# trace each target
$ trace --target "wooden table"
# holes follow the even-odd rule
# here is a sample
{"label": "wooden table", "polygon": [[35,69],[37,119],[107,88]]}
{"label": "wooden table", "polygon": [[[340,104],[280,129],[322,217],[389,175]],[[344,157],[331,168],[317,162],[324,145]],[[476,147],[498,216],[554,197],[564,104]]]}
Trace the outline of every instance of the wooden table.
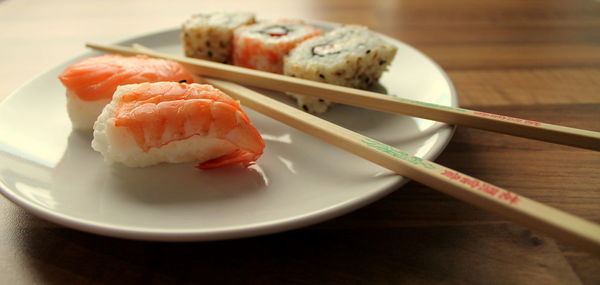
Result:
{"label": "wooden table", "polygon": [[[0,199],[0,284],[176,284],[270,283],[281,284],[403,284],[436,283],[513,284],[600,284],[600,258],[415,183],[410,183],[385,198],[351,214],[307,228],[274,235],[239,240],[197,243],[158,243],[123,240],[93,235],[61,227],[37,218],[5,199]],[[135,1],[0,0],[0,95],[2,99],[35,75],[84,51],[83,42],[90,41],[104,43],[177,25],[192,13],[208,9],[255,11],[261,18],[298,17],[367,25],[375,30],[405,41],[430,56],[446,70],[455,84],[463,107],[568,126],[600,131],[600,2],[583,0],[512,1],[500,0],[478,1],[407,0],[233,1]],[[600,223],[600,153],[466,128],[458,127],[455,135],[437,162],[544,203]]]}

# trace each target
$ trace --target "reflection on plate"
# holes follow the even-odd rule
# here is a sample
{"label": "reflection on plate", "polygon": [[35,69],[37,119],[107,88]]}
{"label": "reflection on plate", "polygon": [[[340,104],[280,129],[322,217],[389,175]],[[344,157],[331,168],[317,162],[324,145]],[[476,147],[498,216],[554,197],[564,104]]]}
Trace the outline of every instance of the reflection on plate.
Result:
{"label": "reflection on plate", "polygon": [[[155,166],[147,168],[131,169],[117,165],[107,166],[100,154],[90,149],[91,134],[72,130],[65,108],[65,91],[56,77],[68,64],[96,54],[90,52],[58,66],[37,77],[11,95],[0,106],[0,191],[10,200],[43,218],[68,227],[109,236],[147,240],[183,241],[188,240],[213,240],[245,237],[277,232],[312,224],[349,212],[384,196],[401,186],[407,180],[376,165],[331,146],[252,111],[247,110],[255,126],[261,131],[267,144],[264,155],[255,166],[245,169],[234,167],[199,172],[193,163]],[[427,159],[434,159],[443,149],[452,135],[452,127],[431,121],[377,112],[349,106],[335,105],[323,118]],[[398,53],[389,70],[380,80],[381,88],[394,95],[444,105],[457,106],[455,91],[445,73],[420,52],[396,40],[388,39],[399,47]],[[177,28],[126,40],[120,44],[139,43],[164,52],[181,53]],[[269,92],[273,96],[292,103],[286,96]],[[326,28],[332,24],[317,23]]]}

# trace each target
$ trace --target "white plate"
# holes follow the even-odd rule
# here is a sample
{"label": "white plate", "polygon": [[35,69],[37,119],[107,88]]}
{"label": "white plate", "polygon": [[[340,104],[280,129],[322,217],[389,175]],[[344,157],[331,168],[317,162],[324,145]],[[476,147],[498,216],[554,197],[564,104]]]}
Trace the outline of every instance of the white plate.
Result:
{"label": "white plate", "polygon": [[[370,203],[399,188],[408,180],[369,162],[338,149],[250,110],[248,114],[265,139],[267,146],[257,164],[249,169],[234,167],[205,171],[194,168],[194,163],[166,165],[137,169],[106,165],[101,155],[90,148],[91,134],[72,131],[65,107],[65,90],[56,77],[68,65],[97,53],[89,52],[47,71],[16,91],[0,104],[0,190],[7,198],[38,216],[64,226],[103,235],[141,240],[192,241],[238,238],[272,233],[305,226],[338,216]],[[439,155],[452,136],[453,128],[447,125],[426,120],[376,112],[348,106],[336,105],[324,118],[361,133],[427,159],[433,159]],[[380,83],[390,94],[448,106],[457,106],[456,93],[448,77],[435,63],[413,48],[396,40],[390,39],[399,49],[389,71],[381,78]],[[126,40],[120,44],[139,43],[166,52],[181,53],[177,28]]]}

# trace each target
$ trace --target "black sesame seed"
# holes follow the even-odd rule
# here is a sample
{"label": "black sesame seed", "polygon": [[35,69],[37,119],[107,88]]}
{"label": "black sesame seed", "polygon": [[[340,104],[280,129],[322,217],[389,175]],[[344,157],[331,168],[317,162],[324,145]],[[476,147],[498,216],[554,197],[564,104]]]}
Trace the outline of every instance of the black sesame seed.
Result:
{"label": "black sesame seed", "polygon": [[308,112],[308,107],[306,105],[302,105],[302,108],[305,109],[303,110]]}
{"label": "black sesame seed", "polygon": [[322,74],[319,74],[319,77],[323,79],[326,77]]}
{"label": "black sesame seed", "polygon": [[187,80],[181,80],[179,81],[177,82],[179,83],[187,83]]}
{"label": "black sesame seed", "polygon": [[366,54],[368,54],[372,51],[370,49],[366,51]]}
{"label": "black sesame seed", "polygon": [[212,57],[213,55],[212,51],[208,51],[208,53],[207,53],[209,57]]}
{"label": "black sesame seed", "polygon": [[319,102],[324,102],[324,100],[323,99],[319,99]]}
{"label": "black sesame seed", "polygon": [[381,60],[379,63],[379,65],[382,65],[386,63],[386,61],[385,60]]}

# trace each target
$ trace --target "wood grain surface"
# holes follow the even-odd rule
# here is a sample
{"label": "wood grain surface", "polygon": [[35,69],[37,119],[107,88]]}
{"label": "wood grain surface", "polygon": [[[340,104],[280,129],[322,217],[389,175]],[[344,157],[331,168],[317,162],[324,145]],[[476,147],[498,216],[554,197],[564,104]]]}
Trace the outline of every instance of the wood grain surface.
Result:
{"label": "wood grain surface", "polygon": [[[358,211],[311,227],[274,235],[229,241],[194,243],[160,243],[123,240],[89,234],[65,228],[35,217],[5,199],[0,198],[0,284],[513,284],[600,284],[600,258],[415,183],[411,182],[388,196]],[[408,0],[232,1],[133,1],[5,0],[0,3],[0,98],[4,98],[39,73],[85,51],[83,43],[89,41],[104,43],[179,25],[190,14],[209,9],[254,11],[262,18],[298,17],[364,25],[410,44],[430,56],[449,74],[459,94],[462,107],[600,132],[600,2],[588,0],[499,0],[477,1]],[[600,153],[472,129],[458,127],[450,143],[437,162],[557,208],[600,223]]]}

